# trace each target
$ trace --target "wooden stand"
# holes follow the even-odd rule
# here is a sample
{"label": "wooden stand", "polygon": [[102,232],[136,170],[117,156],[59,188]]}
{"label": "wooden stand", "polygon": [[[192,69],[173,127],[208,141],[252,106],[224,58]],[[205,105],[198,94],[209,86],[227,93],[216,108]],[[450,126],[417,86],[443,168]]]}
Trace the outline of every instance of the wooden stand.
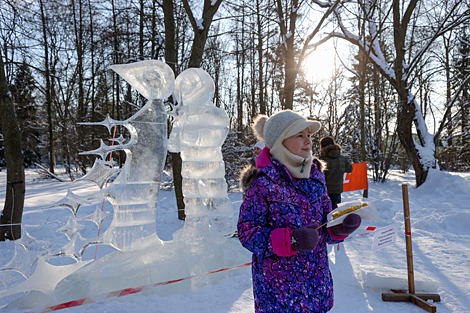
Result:
{"label": "wooden stand", "polygon": [[432,300],[435,302],[440,302],[440,296],[437,294],[415,294],[413,263],[412,244],[411,235],[410,216],[408,192],[408,185],[402,185],[402,189],[404,208],[405,235],[406,241],[407,266],[408,272],[408,282],[409,292],[402,290],[390,290],[394,293],[382,293],[382,301],[401,302],[409,302],[413,303],[429,312],[433,313],[436,312],[436,307],[430,303],[426,302],[426,300]]}

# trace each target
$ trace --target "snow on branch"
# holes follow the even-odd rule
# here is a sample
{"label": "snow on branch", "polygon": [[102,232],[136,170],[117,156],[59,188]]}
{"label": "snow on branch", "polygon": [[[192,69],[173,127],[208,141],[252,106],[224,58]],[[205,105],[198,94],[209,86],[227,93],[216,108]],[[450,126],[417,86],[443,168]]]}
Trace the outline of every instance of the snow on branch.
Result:
{"label": "snow on branch", "polygon": [[419,105],[416,103],[415,98],[410,92],[409,95],[410,100],[414,103],[415,113],[414,123],[420,140],[422,145],[418,144],[413,137],[414,146],[420,158],[420,162],[425,170],[429,170],[431,168],[435,166],[435,159],[434,155],[435,153],[435,149],[434,136],[429,133],[421,110]]}
{"label": "snow on branch", "polygon": [[414,107],[416,111],[415,112],[414,123],[423,146],[427,146],[433,143],[433,135],[432,135],[428,132],[426,124],[420,107],[417,103],[414,95],[410,93],[408,95],[408,101],[413,104]]}
{"label": "snow on branch", "polygon": [[378,40],[379,37],[376,21],[369,16],[369,7],[367,12],[367,17],[369,28],[369,32],[373,42],[367,44],[366,47],[371,45],[371,51],[367,51],[369,57],[373,59],[375,64],[381,69],[383,73],[387,75],[389,79],[395,81],[396,79],[395,73],[386,60],[385,56],[384,56]]}
{"label": "snow on branch", "polygon": [[378,33],[376,29],[376,24],[372,19],[368,18],[369,25],[369,29],[373,42],[361,39],[360,36],[354,34],[347,29],[342,20],[340,13],[335,9],[335,13],[341,32],[331,32],[327,37],[322,40],[325,41],[332,37],[342,38],[357,46],[361,49],[368,55],[370,59],[383,75],[393,84],[395,84],[396,78],[395,73],[391,67],[387,62],[383,54],[378,41]]}
{"label": "snow on branch", "polygon": [[197,19],[196,21],[197,27],[198,29],[203,30],[204,28],[203,24],[204,20],[205,19],[200,18],[202,19]]}
{"label": "snow on branch", "polygon": [[328,2],[316,0],[314,0],[311,2],[323,8],[325,8],[330,7],[334,5],[333,3],[328,1]]}

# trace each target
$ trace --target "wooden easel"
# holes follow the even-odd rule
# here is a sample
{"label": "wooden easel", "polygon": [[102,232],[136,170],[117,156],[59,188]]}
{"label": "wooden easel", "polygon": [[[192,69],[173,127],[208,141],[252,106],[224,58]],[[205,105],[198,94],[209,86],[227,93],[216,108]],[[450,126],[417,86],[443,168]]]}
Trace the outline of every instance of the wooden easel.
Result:
{"label": "wooden easel", "polygon": [[427,311],[432,313],[436,313],[436,306],[430,303],[426,302],[426,300],[432,300],[435,302],[440,302],[440,298],[439,294],[415,294],[414,276],[413,267],[412,241],[411,236],[410,216],[408,192],[408,187],[405,183],[402,187],[404,210],[405,233],[406,243],[407,262],[408,276],[408,283],[409,291],[391,289],[392,293],[382,293],[382,301],[401,302],[409,302],[413,303]]}

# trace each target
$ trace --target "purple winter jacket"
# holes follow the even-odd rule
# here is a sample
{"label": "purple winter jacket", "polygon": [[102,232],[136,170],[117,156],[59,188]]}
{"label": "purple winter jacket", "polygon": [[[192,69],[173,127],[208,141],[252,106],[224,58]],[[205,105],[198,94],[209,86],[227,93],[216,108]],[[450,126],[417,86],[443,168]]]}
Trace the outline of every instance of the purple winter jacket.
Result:
{"label": "purple winter jacket", "polygon": [[278,256],[274,251],[270,236],[273,230],[277,228],[286,228],[295,229],[315,223],[321,225],[327,222],[327,215],[331,210],[331,202],[328,196],[324,176],[320,169],[320,162],[314,159],[309,179],[293,180],[285,166],[271,158],[268,166],[259,170],[254,168],[249,172],[254,177],[242,177],[242,182],[250,186],[245,186],[246,191],[244,201],[241,206],[238,224],[238,234],[241,244],[247,249],[253,253],[252,266],[253,286],[256,312],[327,312],[333,307],[333,284],[328,262],[327,243],[332,244],[343,241],[332,238],[326,228],[322,227],[319,231],[319,242],[314,251],[299,251],[295,254],[287,257]]}

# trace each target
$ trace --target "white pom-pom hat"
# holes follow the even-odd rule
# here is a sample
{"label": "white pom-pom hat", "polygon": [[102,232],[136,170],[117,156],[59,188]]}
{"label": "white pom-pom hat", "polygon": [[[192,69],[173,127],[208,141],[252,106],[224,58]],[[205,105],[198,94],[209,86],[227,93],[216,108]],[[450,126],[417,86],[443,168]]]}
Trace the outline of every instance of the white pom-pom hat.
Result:
{"label": "white pom-pom hat", "polygon": [[280,140],[282,141],[300,132],[306,128],[309,128],[309,130],[312,134],[316,132],[321,128],[320,122],[308,120],[296,113],[290,110],[285,110],[275,114],[269,118],[265,115],[259,115],[255,117],[252,126],[255,135],[260,141],[264,141],[267,147],[271,149],[276,141]]}
{"label": "white pom-pom hat", "polygon": [[261,141],[257,142],[254,146],[254,148],[258,148],[262,150],[263,148],[264,150],[265,144],[265,143]]}

